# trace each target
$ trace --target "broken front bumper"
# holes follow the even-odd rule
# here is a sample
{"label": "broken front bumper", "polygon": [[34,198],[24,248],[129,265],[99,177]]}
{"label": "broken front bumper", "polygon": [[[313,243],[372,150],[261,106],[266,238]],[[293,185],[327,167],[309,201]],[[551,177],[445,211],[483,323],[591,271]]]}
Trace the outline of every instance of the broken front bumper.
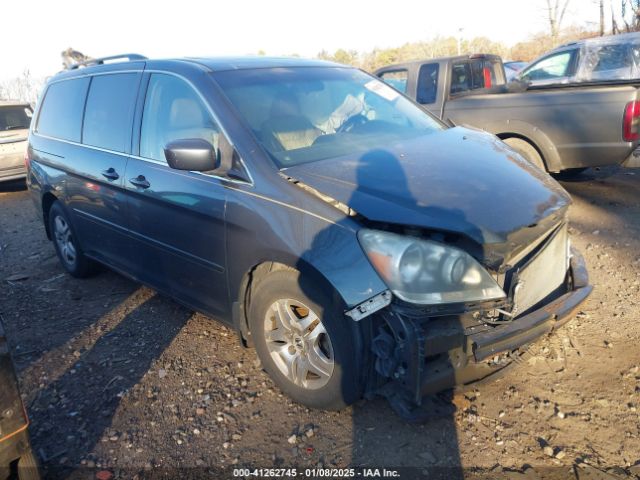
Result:
{"label": "broken front bumper", "polygon": [[383,315],[394,339],[394,349],[388,341],[386,346],[379,336],[374,339],[375,367],[379,375],[393,379],[381,388],[381,393],[397,392],[397,386],[401,386],[404,394],[416,404],[420,404],[423,397],[459,385],[463,385],[491,376],[511,364],[523,353],[523,347],[566,323],[575,309],[585,300],[592,290],[583,258],[578,251],[572,250],[567,292],[545,305],[510,322],[499,325],[484,325],[479,328],[464,326],[459,317],[437,318],[421,318],[389,308]]}

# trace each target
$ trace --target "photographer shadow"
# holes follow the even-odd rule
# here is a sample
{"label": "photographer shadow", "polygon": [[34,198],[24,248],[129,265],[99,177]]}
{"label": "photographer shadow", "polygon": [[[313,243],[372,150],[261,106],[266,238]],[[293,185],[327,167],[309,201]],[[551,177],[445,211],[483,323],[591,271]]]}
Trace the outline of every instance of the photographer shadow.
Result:
{"label": "photographer shadow", "polygon": [[[370,395],[371,399],[358,402],[353,406],[352,427],[351,467],[370,469],[397,469],[402,478],[426,478],[459,479],[463,478],[455,417],[456,408],[453,402],[453,391],[449,390],[438,394],[424,397],[421,409],[422,420],[418,423],[410,423],[379,394]],[[385,150],[372,150],[361,156],[358,161],[354,190],[349,205],[365,202],[371,193],[367,191],[366,185],[390,185],[384,194],[406,203],[416,203],[411,189],[428,187],[422,179],[415,179],[410,185],[401,163],[395,155]],[[372,315],[358,322],[356,329],[360,338],[353,347],[360,349],[361,366],[372,374],[375,358],[371,341],[383,326],[384,322],[376,315]],[[327,245],[339,238],[338,230],[345,226],[331,223],[314,237],[310,252],[327,251]],[[461,216],[463,212],[427,206],[423,207],[428,215],[452,217]],[[300,287],[315,303],[322,300],[313,298],[315,289],[310,286],[309,281],[300,280]],[[352,380],[344,376],[343,392],[353,390]],[[442,368],[454,367],[448,356],[441,364]],[[409,401],[402,407],[412,408]],[[336,262],[345,262],[343,258],[332,260]],[[393,386],[390,390],[400,391],[399,387]],[[338,364],[335,368],[349,370]],[[343,321],[352,322],[347,316]],[[366,285],[366,279],[361,280]]]}

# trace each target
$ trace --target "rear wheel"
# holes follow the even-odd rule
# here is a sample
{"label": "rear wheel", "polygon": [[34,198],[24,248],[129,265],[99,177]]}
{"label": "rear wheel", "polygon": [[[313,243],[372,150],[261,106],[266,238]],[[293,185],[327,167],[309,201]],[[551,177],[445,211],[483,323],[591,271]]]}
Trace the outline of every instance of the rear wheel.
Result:
{"label": "rear wheel", "polygon": [[257,353],[266,371],[282,391],[296,401],[308,407],[333,410],[342,408],[356,401],[361,394],[357,371],[358,353],[350,322],[333,303],[331,298],[316,284],[301,283],[299,271],[280,270],[271,273],[252,288],[252,297],[249,312],[249,319],[251,331]]}
{"label": "rear wheel", "polygon": [[544,171],[547,171],[543,160],[541,156],[535,147],[528,142],[522,139],[513,137],[514,138],[507,138],[502,141],[519,153],[527,160],[532,164]]}
{"label": "rear wheel", "polygon": [[81,278],[91,275],[95,270],[95,263],[85,255],[77,241],[77,238],[67,215],[63,208],[58,201],[51,206],[49,213],[49,226],[55,249],[59,259],[62,265],[68,273],[75,277]]}

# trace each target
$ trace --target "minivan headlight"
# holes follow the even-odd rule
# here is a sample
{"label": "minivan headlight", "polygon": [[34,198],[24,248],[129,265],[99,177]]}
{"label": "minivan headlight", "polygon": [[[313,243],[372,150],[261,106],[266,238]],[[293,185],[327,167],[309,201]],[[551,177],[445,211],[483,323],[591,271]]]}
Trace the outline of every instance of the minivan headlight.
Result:
{"label": "minivan headlight", "polygon": [[472,257],[462,250],[431,241],[382,231],[363,229],[358,232],[359,241],[370,261],[387,285],[397,297],[408,302],[420,304],[436,304],[470,302],[506,298],[505,293],[487,271]]}

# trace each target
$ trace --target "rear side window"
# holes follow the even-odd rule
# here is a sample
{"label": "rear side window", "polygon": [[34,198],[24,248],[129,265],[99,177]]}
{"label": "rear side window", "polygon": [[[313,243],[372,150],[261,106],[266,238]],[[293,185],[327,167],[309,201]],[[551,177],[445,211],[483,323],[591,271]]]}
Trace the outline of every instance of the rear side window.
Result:
{"label": "rear side window", "polygon": [[504,85],[506,81],[503,67],[500,60],[496,59],[488,59],[484,61],[483,72],[484,88],[489,88]]}
{"label": "rear side window", "polygon": [[593,69],[594,72],[600,72],[610,70],[614,70],[630,68],[632,64],[632,60],[627,45],[623,44],[619,45],[603,46],[598,52],[598,60]]}
{"label": "rear side window", "polygon": [[84,144],[103,148],[119,152],[126,151],[130,136],[132,118],[139,80],[139,75],[131,73],[126,74],[113,74],[96,76],[92,78],[85,110],[82,140]]}
{"label": "rear side window", "polygon": [[383,72],[379,76],[383,81],[402,93],[406,93],[408,75],[408,71],[403,69],[404,70],[399,70]]}
{"label": "rear side window", "polygon": [[165,162],[164,147],[173,140],[197,138],[207,140],[217,151],[219,146],[219,137],[220,131],[203,102],[193,88],[181,79],[170,75],[162,74],[153,74],[150,79],[147,90],[141,128],[140,149],[140,156],[160,161]]}
{"label": "rear side window", "polygon": [[496,59],[486,58],[477,58],[466,61],[457,63],[452,66],[452,76],[450,93],[453,95],[479,89],[491,88],[505,84],[505,80],[502,66],[500,61]]}
{"label": "rear side window", "polygon": [[89,80],[89,78],[85,77],[76,79],[61,81],[50,85],[45,95],[40,112],[36,131],[41,134],[61,139],[78,142],[81,138],[82,117]]}
{"label": "rear side window", "polygon": [[594,42],[594,44],[586,44],[581,55],[580,67],[576,77],[576,81],[602,81],[631,79],[639,77],[638,45],[626,43],[621,44],[601,45]]}
{"label": "rear side window", "polygon": [[31,122],[32,112],[29,106],[0,106],[0,131],[28,129]]}
{"label": "rear side window", "polygon": [[539,61],[527,69],[521,74],[522,78],[530,80],[546,80],[561,79],[573,75],[575,68],[575,59],[577,54],[577,50],[571,50],[553,54]]}
{"label": "rear side window", "polygon": [[436,62],[431,64],[425,64],[420,67],[418,76],[417,93],[416,99],[419,104],[430,104],[435,102],[437,93],[439,66]]}
{"label": "rear side window", "polygon": [[460,63],[453,64],[452,68],[450,93],[454,95],[474,89],[474,80],[470,62],[462,62]]}

